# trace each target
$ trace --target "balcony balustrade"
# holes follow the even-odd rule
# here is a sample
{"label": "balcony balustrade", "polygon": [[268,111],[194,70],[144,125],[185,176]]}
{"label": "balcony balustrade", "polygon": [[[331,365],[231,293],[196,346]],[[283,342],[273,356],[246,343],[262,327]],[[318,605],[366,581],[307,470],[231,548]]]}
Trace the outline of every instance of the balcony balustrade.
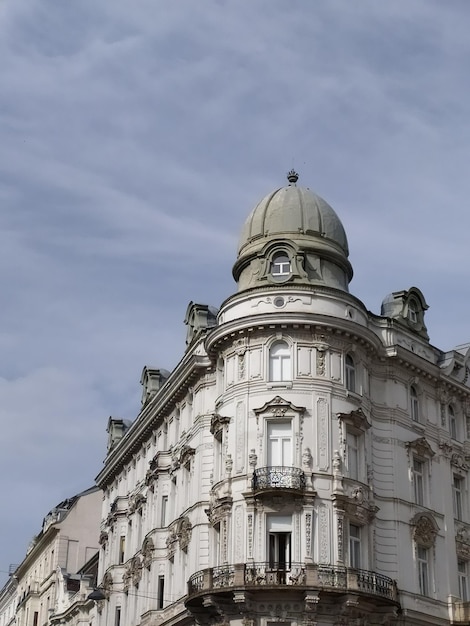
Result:
{"label": "balcony balustrade", "polygon": [[306,486],[306,481],[305,474],[300,468],[285,466],[269,466],[255,469],[253,473],[252,482],[252,487],[253,491],[280,489],[287,489],[291,490],[304,491]]}
{"label": "balcony balustrade", "polygon": [[356,592],[378,597],[397,603],[398,595],[395,582],[388,577],[371,571],[326,565],[320,565],[293,563],[288,566],[284,565],[278,565],[266,562],[226,565],[206,569],[193,574],[188,582],[188,601],[195,597],[219,591],[225,592],[242,587],[252,588],[257,587],[264,588],[268,587],[283,588],[291,587],[311,588],[321,591],[342,592]]}

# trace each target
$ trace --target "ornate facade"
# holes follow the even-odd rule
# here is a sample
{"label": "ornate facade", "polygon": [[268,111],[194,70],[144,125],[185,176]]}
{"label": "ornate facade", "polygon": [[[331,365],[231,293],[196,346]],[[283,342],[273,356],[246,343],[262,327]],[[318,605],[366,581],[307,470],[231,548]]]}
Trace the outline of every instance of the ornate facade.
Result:
{"label": "ornate facade", "polygon": [[218,310],[190,302],[185,321],[188,327],[186,352],[174,372],[144,367],[142,406],[135,423],[110,418],[108,455],[96,483],[104,491],[99,576],[104,598],[98,605],[100,626],[152,626],[158,624],[230,624],[234,626],[373,624],[443,624],[468,622],[470,535],[468,491],[470,395],[469,376],[470,345],[445,353],[430,344],[425,323],[427,303],[417,287],[393,293],[384,299],[380,315],[372,314],[348,291],[352,274],[346,234],[335,211],[311,190],[298,186],[296,172],[289,172],[288,185],[269,194],[255,207],[244,225],[233,273],[238,289]]}

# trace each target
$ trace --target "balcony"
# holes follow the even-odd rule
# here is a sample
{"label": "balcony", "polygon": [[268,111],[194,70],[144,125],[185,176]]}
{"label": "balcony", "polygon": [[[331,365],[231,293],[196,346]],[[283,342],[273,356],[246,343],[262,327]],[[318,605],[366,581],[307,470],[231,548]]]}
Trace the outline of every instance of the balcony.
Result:
{"label": "balcony", "polygon": [[303,492],[306,487],[306,482],[305,473],[300,469],[295,467],[281,466],[270,466],[255,469],[253,473],[252,482],[252,489],[255,493],[264,491],[291,490],[299,492]]}
{"label": "balcony", "polygon": [[456,602],[451,605],[451,624],[469,624],[470,620],[470,602]]}
{"label": "balcony", "polygon": [[374,596],[387,604],[398,604],[398,595],[396,585],[392,579],[374,572],[335,566],[293,563],[288,567],[263,562],[245,564],[225,565],[203,570],[192,575],[188,582],[188,596],[186,602],[188,608],[196,608],[204,596],[222,594],[226,597],[228,592],[244,590],[252,592],[257,589],[266,591],[270,589],[275,592],[300,590],[303,594],[306,589],[341,594],[352,592],[369,596]]}

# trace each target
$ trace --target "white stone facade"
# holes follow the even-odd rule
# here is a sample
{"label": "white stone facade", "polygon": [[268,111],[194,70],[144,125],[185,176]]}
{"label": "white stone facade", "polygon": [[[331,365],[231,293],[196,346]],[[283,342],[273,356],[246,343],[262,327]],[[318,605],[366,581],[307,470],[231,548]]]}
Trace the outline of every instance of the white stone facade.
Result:
{"label": "white stone facade", "polygon": [[160,369],[143,369],[143,408],[133,425],[110,418],[108,456],[96,482],[104,491],[99,577],[106,599],[100,603],[99,626],[208,623],[266,626],[274,622],[296,626],[301,624],[458,623],[468,621],[470,538],[468,489],[470,396],[469,371],[470,345],[445,353],[430,345],[425,324],[426,300],[416,287],[385,297],[381,315],[371,314],[347,289],[352,275],[345,232],[333,209],[311,191],[296,187],[297,177],[291,172],[288,186],[264,198],[246,222],[234,271],[239,291],[222,304],[217,316],[212,308],[191,303],[187,312],[188,337],[186,354],[171,374]]}

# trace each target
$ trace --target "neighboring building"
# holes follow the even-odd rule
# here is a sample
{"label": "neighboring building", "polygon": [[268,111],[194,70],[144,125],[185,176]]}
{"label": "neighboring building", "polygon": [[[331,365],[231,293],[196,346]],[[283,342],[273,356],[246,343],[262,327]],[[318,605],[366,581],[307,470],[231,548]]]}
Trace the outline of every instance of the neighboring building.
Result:
{"label": "neighboring building", "polygon": [[49,512],[43,521],[42,528],[38,536],[33,539],[22,562],[15,571],[17,589],[16,626],[44,626],[51,623],[51,619],[58,608],[58,582],[62,577],[66,579],[72,574],[76,574],[82,566],[98,552],[99,523],[102,495],[98,488],[94,487],[62,502]]}
{"label": "neighboring building", "polygon": [[106,598],[100,605],[100,626],[172,625],[196,623],[254,626],[314,624],[443,624],[469,622],[470,523],[468,494],[470,393],[468,344],[446,353],[430,345],[425,324],[426,301],[416,287],[386,296],[380,316],[369,312],[347,289],[353,274],[344,227],[331,207],[310,190],[297,186],[297,174],[289,172],[289,185],[265,196],[245,222],[233,274],[239,288],[217,312],[208,306],[190,303],[185,319],[188,329],[186,353],[173,372],[143,368],[143,406],[134,424],[110,418],[108,456],[96,482],[104,490],[99,579]]}
{"label": "neighboring building", "polygon": [[78,626],[82,624],[93,626],[97,623],[97,614],[100,605],[89,598],[97,585],[97,579],[99,554],[97,550],[93,557],[75,574],[69,574],[58,566],[56,573],[56,598],[54,610],[50,620],[51,626]]}
{"label": "neighboring building", "polygon": [[10,566],[10,576],[9,578],[0,591],[0,626],[12,626],[15,622],[17,598],[17,587],[18,585],[16,577],[14,573],[16,566]]}

